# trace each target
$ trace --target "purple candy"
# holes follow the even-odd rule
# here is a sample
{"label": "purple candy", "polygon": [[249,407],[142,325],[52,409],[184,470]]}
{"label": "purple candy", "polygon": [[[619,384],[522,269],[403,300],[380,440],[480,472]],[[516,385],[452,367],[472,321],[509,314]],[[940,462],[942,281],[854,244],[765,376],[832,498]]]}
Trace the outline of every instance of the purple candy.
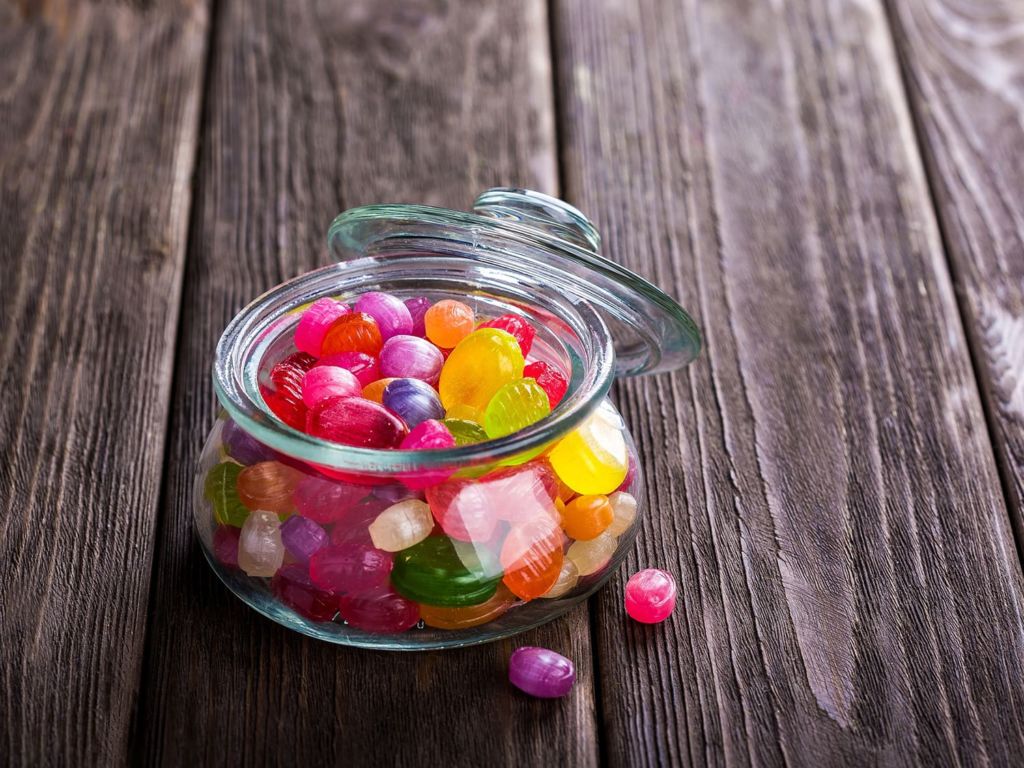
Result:
{"label": "purple candy", "polygon": [[232,526],[222,525],[215,530],[213,538],[213,552],[219,563],[231,568],[238,568],[238,551],[241,530]]}
{"label": "purple candy", "polygon": [[221,434],[221,441],[226,451],[230,456],[241,464],[248,465],[275,459],[277,453],[258,441],[246,432],[229,417],[224,423]]}
{"label": "purple candy", "polygon": [[427,419],[443,419],[445,412],[437,393],[427,382],[412,378],[402,378],[394,380],[385,388],[382,401],[383,406],[401,418],[411,430]]}
{"label": "purple candy", "polygon": [[360,296],[354,307],[355,311],[368,314],[377,322],[382,338],[386,340],[394,336],[408,334],[413,331],[413,321],[409,310],[401,300],[394,296],[380,292],[369,292]]}
{"label": "purple candy", "polygon": [[393,564],[393,555],[375,548],[371,545],[356,541],[348,541],[325,547],[316,552],[310,560],[309,571],[312,582],[319,588],[330,592],[345,593],[366,591],[387,583]]}
{"label": "purple candy", "polygon": [[424,315],[433,303],[426,297],[421,296],[408,299],[404,302],[409,311],[413,321],[413,326],[412,335],[420,337],[425,337],[425,332]]}
{"label": "purple candy", "polygon": [[567,658],[549,649],[528,646],[519,648],[512,654],[509,664],[509,679],[513,685],[529,695],[541,698],[556,698],[564,696],[570,692],[575,680],[574,664]]}
{"label": "purple candy", "polygon": [[291,516],[282,524],[280,529],[282,541],[285,548],[295,559],[303,563],[308,563],[310,557],[327,543],[328,536],[325,530],[314,521],[297,514]]}
{"label": "purple candy", "polygon": [[436,346],[425,339],[409,335],[399,335],[388,339],[383,346],[380,355],[380,371],[383,378],[409,378],[418,379],[434,384],[438,381],[445,357]]}
{"label": "purple candy", "polygon": [[355,375],[362,387],[381,378],[378,362],[375,357],[361,352],[342,352],[326,355],[320,359],[314,367],[333,366],[347,369]]}

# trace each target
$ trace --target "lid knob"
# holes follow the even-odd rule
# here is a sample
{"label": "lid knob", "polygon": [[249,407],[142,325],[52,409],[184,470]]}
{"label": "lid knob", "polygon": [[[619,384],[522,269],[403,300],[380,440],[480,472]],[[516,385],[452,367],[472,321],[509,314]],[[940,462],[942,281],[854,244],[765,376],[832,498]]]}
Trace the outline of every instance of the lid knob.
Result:
{"label": "lid knob", "polygon": [[498,219],[516,222],[542,231],[550,235],[596,254],[600,252],[601,238],[595,227],[582,212],[562,200],[531,190],[499,187],[490,189],[478,196],[473,207],[478,214]]}

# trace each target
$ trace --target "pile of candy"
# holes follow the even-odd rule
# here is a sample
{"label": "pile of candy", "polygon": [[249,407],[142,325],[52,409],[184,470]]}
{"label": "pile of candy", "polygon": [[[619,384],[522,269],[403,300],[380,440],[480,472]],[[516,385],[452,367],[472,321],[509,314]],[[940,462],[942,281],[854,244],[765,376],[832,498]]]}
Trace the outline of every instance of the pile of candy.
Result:
{"label": "pile of candy", "polygon": [[[636,515],[637,502],[630,492],[634,468],[619,415],[606,402],[579,427],[547,447],[485,466],[447,467],[405,471],[389,478],[354,475],[304,463],[265,447],[228,419],[221,430],[221,460],[207,471],[203,484],[215,521],[213,552],[219,563],[268,582],[277,599],[310,621],[340,621],[372,633],[393,633],[424,625],[439,629],[464,629],[493,621],[518,604],[540,598],[559,598],[581,589],[606,567]],[[451,300],[407,299],[373,291],[360,296],[351,307],[328,297],[305,307],[294,333],[295,352],[276,363],[260,383],[268,409],[289,426],[334,443],[377,449],[436,450],[482,442],[512,434],[545,418],[567,393],[567,379],[553,364],[530,356],[536,330],[519,314],[478,319],[469,305]]]}

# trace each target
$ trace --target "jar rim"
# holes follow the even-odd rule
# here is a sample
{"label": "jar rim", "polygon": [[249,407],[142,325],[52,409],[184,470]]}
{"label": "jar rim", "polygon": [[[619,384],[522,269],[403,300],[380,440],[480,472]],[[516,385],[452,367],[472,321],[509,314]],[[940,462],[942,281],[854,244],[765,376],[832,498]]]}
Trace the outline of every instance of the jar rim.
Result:
{"label": "jar rim", "polygon": [[[377,449],[346,445],[319,438],[290,427],[271,412],[258,390],[258,367],[268,347],[290,329],[289,316],[296,320],[295,310],[320,297],[380,289],[381,283],[403,271],[402,257],[393,255],[365,256],[332,264],[297,276],[260,295],[235,315],[218,342],[213,370],[213,385],[219,401],[233,421],[257,440],[280,453],[335,471],[384,475],[461,466],[478,466],[540,450],[581,424],[595,410],[607,394],[614,376],[614,352],[611,335],[599,312],[584,301],[560,300],[554,292],[546,298],[557,305],[554,316],[571,327],[587,354],[585,365],[573,367],[567,394],[546,418],[510,435],[455,448],[428,450]],[[498,271],[488,271],[494,282],[485,286],[501,295],[515,283],[499,281]],[[436,257],[443,260],[464,259],[487,263],[489,254],[474,252],[472,256],[455,254]],[[423,256],[415,256],[415,264],[424,265]],[[501,262],[501,271],[508,271],[511,265]],[[515,281],[514,267],[508,279]]]}

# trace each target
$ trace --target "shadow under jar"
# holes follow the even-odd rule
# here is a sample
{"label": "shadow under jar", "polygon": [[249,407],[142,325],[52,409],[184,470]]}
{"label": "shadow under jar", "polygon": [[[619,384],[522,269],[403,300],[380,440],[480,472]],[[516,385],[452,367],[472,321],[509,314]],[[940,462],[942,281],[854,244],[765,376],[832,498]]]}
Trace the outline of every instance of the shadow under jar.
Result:
{"label": "shadow under jar", "polygon": [[[613,378],[673,370],[693,360],[700,348],[700,332],[676,302],[648,282],[599,255],[600,239],[583,214],[559,200],[527,190],[493,189],[478,197],[472,213],[420,206],[384,205],[351,209],[334,220],[327,239],[336,263],[286,282],[255,300],[233,319],[218,344],[213,379],[223,413],[211,431],[199,461],[194,494],[195,523],[205,556],[228,588],[262,614],[299,632],[339,644],[398,650],[458,647],[510,636],[558,617],[604,584],[630,550],[643,508],[643,474],[629,433],[607,394]],[[565,376],[568,391],[547,417],[509,436],[438,450],[380,450],[332,443],[288,426],[271,411],[264,398],[273,366],[296,352],[294,333],[304,308],[326,296],[348,303],[373,290],[402,298],[455,299],[472,307],[478,319],[517,314],[537,332],[526,362],[543,361]],[[381,541],[380,527],[397,516],[405,527],[419,528],[416,543],[399,550]],[[567,523],[566,508],[574,502],[602,505],[604,520],[587,531]]]}

